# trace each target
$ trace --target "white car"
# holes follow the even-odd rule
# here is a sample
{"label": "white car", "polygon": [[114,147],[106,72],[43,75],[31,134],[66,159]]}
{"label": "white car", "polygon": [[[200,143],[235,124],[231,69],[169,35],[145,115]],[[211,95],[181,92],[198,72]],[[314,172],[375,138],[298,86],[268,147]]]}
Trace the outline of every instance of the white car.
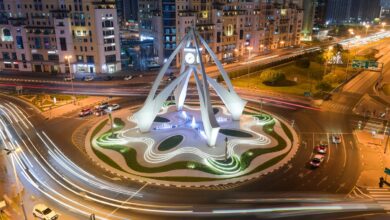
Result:
{"label": "white car", "polygon": [[84,81],[91,81],[95,78],[92,76],[86,76],[84,79]]}
{"label": "white car", "polygon": [[117,110],[121,107],[120,106],[119,104],[113,104],[109,106],[109,108],[110,106],[112,110]]}
{"label": "white car", "polygon": [[38,204],[34,206],[33,211],[33,216],[39,218],[43,220],[53,220],[58,219],[58,214],[46,206],[47,205],[42,204]]}
{"label": "white car", "polygon": [[341,137],[338,135],[332,135],[332,142],[335,144],[340,144],[341,142]]}
{"label": "white car", "polygon": [[66,77],[65,76],[64,81],[71,81],[75,79],[74,77]]}
{"label": "white car", "polygon": [[129,76],[125,76],[124,79],[126,81],[133,79],[133,76],[131,75],[127,75]]}

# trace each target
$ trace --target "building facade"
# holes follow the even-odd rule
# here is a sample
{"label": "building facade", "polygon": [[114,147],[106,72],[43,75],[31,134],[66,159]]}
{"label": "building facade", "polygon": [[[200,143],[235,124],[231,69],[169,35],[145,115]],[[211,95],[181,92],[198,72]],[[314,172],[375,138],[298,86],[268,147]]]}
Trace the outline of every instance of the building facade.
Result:
{"label": "building facade", "polygon": [[121,69],[120,60],[119,31],[115,1],[103,0],[55,0],[51,1],[33,0],[0,0],[0,48],[1,52],[0,59],[0,69],[5,71],[12,70],[35,72],[91,74],[98,73],[112,73]]}
{"label": "building facade", "polygon": [[[200,1],[194,0],[162,0],[160,8],[152,14],[150,32],[155,43],[155,53],[158,58],[159,63],[163,63],[166,58],[171,54],[181,40],[186,34],[189,28],[194,26],[216,54],[218,58],[224,62],[229,62],[261,53],[265,53],[274,49],[299,45],[301,35],[303,15],[303,10],[299,5],[295,4],[291,1],[284,1],[280,3],[276,1],[250,1],[228,0],[213,1],[209,0]],[[211,62],[211,57],[204,57],[206,62]],[[145,34],[141,30],[141,35]]]}
{"label": "building facade", "polygon": [[327,15],[327,23],[330,24],[356,23],[365,22],[372,22],[376,18],[380,18],[380,0],[328,0]]}

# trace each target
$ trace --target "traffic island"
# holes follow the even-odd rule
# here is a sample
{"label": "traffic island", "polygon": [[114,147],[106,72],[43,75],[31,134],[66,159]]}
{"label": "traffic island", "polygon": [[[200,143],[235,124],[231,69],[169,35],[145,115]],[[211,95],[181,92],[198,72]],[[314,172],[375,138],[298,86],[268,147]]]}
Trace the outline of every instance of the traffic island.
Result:
{"label": "traffic island", "polygon": [[298,148],[298,137],[294,129],[285,121],[269,113],[253,108],[246,108],[240,121],[234,121],[224,106],[215,106],[213,111],[221,127],[215,146],[211,147],[208,145],[200,123],[197,119],[200,118],[198,104],[194,103],[184,106],[183,110],[178,112],[173,104],[166,103],[154,121],[150,132],[141,133],[132,116],[126,118],[126,112],[119,112],[114,119],[113,128],[115,135],[111,136],[111,127],[109,119],[103,119],[89,131],[86,141],[86,150],[89,156],[101,166],[111,172],[130,179],[159,185],[183,187],[204,187],[241,182],[259,177],[275,170],[287,163],[295,154]]}

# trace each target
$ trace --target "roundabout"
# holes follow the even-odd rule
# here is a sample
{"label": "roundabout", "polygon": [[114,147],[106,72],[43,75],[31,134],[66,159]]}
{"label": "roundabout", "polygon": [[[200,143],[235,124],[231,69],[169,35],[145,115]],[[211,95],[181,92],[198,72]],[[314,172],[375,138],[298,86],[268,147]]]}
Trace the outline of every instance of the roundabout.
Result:
{"label": "roundabout", "polygon": [[[109,171],[131,179],[160,185],[184,187],[199,187],[219,185],[240,182],[259,177],[276,169],[288,162],[298,149],[298,137],[293,128],[284,121],[272,114],[254,108],[246,107],[247,101],[241,99],[235,91],[227,74],[214,53],[199,34],[191,29],[169,58],[160,71],[143,106],[130,115],[123,114],[113,120],[109,112],[109,120],[103,120],[90,130],[85,143],[89,156],[101,166]],[[204,48],[214,60],[226,85],[221,84],[207,75],[201,59],[202,47]],[[162,78],[175,57],[182,54],[180,75],[158,92]],[[198,100],[186,100],[190,79],[194,82],[199,98]],[[213,88],[222,102],[213,104],[210,97],[210,88]],[[110,129],[105,127],[110,120]],[[166,100],[173,94],[173,100]]]}
{"label": "roundabout", "polygon": [[87,151],[90,157],[102,167],[121,176],[131,179],[160,185],[190,187],[210,186],[240,182],[259,177],[275,170],[287,163],[295,154],[298,148],[298,136],[292,127],[285,121],[267,112],[263,112],[254,108],[246,108],[239,122],[232,120],[231,116],[223,105],[214,105],[213,111],[221,127],[217,140],[216,145],[212,147],[208,146],[199,117],[199,110],[196,103],[192,102],[184,106],[183,110],[178,112],[172,102],[166,102],[153,124],[150,133],[140,133],[132,116],[126,118],[125,112],[117,114],[122,117],[114,119],[114,135],[111,134],[109,120],[102,120],[90,131],[86,140]]}

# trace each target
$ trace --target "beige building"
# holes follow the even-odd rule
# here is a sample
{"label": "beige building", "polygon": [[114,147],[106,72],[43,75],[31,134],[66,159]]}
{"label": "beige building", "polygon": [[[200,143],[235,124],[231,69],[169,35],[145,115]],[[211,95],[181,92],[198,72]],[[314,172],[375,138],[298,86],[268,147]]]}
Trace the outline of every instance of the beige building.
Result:
{"label": "beige building", "polygon": [[112,73],[120,70],[120,52],[119,31],[114,0],[52,0],[48,1],[38,0],[2,0],[0,4],[0,69],[5,71],[10,70],[55,73],[75,73],[80,74],[103,73]]}
{"label": "beige building", "polygon": [[[299,45],[302,26],[303,12],[302,7],[292,1],[282,1],[258,0],[249,1],[229,0],[221,0],[217,1],[207,0],[178,0],[174,1],[162,0],[158,12],[153,13],[148,13],[152,24],[150,30],[143,32],[141,31],[141,35],[149,36],[152,32],[155,43],[155,53],[161,64],[172,53],[190,26],[195,26],[210,46],[216,53],[219,59],[224,62],[228,62],[266,52],[279,48]],[[205,57],[206,61],[210,61],[210,57]],[[148,5],[153,5],[148,0]]]}

